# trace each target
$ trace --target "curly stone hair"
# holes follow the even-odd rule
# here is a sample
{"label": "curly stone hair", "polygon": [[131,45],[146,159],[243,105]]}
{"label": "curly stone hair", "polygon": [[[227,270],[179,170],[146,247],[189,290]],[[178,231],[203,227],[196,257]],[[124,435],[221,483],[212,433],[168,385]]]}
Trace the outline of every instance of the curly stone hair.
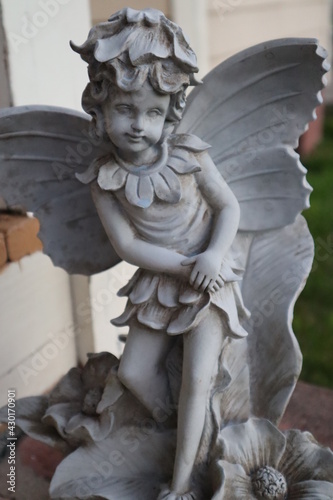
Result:
{"label": "curly stone hair", "polygon": [[87,40],[80,47],[71,42],[72,49],[81,55],[82,59],[88,63],[89,82],[82,95],[82,108],[92,116],[92,132],[99,138],[106,137],[102,105],[117,88],[127,92],[139,90],[147,80],[155,91],[162,94],[169,94],[171,98],[165,125],[165,130],[173,129],[176,123],[180,121],[186,104],[186,98],[185,91],[189,85],[196,85],[201,82],[195,79],[194,73],[198,72],[196,57],[182,31],[177,25],[166,18],[162,12],[154,9],[147,9],[139,11],[130,8],[126,8],[114,14],[107,22],[99,23],[90,30]]}

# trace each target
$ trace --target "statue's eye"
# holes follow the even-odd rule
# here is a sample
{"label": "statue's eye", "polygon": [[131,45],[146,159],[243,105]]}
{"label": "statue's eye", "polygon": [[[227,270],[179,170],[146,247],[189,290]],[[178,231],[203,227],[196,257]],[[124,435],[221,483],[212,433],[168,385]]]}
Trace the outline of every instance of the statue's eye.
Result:
{"label": "statue's eye", "polygon": [[149,117],[154,118],[155,118],[162,115],[161,111],[159,109],[155,108],[151,109],[147,113]]}
{"label": "statue's eye", "polygon": [[116,106],[116,109],[119,114],[130,116],[131,115],[133,111],[131,107],[128,105],[124,104],[120,104]]}

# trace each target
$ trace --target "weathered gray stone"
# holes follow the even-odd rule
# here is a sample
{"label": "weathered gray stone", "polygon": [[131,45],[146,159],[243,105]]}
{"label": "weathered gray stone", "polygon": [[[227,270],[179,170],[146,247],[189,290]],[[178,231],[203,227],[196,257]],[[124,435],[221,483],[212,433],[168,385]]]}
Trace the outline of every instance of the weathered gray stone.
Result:
{"label": "weathered gray stone", "polygon": [[[308,435],[291,431],[283,435],[275,426],[283,414],[300,372],[301,354],[291,326],[293,306],[311,268],[314,245],[301,211],[308,206],[310,187],[306,181],[305,170],[293,149],[318,105],[326,68],[325,51],[312,39],[283,39],[264,43],[237,54],[214,69],[190,95],[185,112],[186,88],[196,84],[196,57],[179,28],[154,9],[140,11],[124,9],[91,30],[85,44],[73,47],[89,65],[89,82],[83,94],[83,107],[92,117],[89,140],[87,119],[75,112],[44,107],[31,107],[0,111],[1,169],[2,194],[9,206],[22,205],[40,218],[45,249],[57,264],[72,272],[88,274],[110,267],[122,259],[140,268],[119,294],[128,297],[127,309],[112,323],[131,326],[121,361],[106,353],[91,355],[85,368],[71,370],[47,398],[21,400],[17,417],[27,433],[74,450],[58,467],[51,485],[51,498],[147,500],[284,498],[290,492],[293,498],[332,495],[332,453],[319,447]],[[294,454],[301,465],[302,478],[296,477],[293,459]]]}

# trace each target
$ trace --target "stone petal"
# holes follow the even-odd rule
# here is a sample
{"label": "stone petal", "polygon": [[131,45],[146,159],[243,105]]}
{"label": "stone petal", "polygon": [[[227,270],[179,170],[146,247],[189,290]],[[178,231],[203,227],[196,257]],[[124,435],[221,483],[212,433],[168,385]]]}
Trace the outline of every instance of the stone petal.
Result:
{"label": "stone petal", "polygon": [[42,422],[48,425],[53,426],[64,439],[69,438],[65,430],[68,423],[70,419],[81,411],[81,404],[73,402],[72,403],[68,402],[69,403],[62,403],[56,404],[48,408],[43,418],[42,417]]}
{"label": "stone petal", "polygon": [[140,277],[143,272],[143,270],[142,269],[138,269],[130,279],[127,284],[118,290],[117,295],[117,296],[122,297],[129,296],[129,295],[133,289],[137,281]]}
{"label": "stone petal", "polygon": [[178,133],[170,136],[168,141],[175,147],[174,152],[178,152],[185,148],[193,152],[201,152],[210,148],[211,146],[205,142],[195,135],[183,133]]}
{"label": "stone petal", "polygon": [[155,291],[158,284],[159,280],[158,276],[157,276],[152,273],[146,272],[142,276],[137,282],[134,286],[133,289],[129,295],[130,301],[131,299],[132,304],[136,305],[141,304],[149,300]]}
{"label": "stone petal", "polygon": [[143,10],[144,17],[147,23],[151,25],[156,25],[160,23],[160,20],[163,15],[164,14],[160,11],[156,9],[151,8],[147,8]]}
{"label": "stone petal", "polygon": [[124,311],[121,315],[111,320],[111,323],[115,326],[123,326],[128,324],[128,322],[132,317],[135,313],[137,308],[129,300]]}
{"label": "stone petal", "polygon": [[86,170],[81,173],[76,172],[75,176],[79,181],[85,184],[88,184],[94,180],[97,176],[99,165],[98,167],[98,162],[94,161],[89,166]]}
{"label": "stone petal", "polygon": [[[182,151],[179,156],[174,154],[169,157],[167,165],[174,170],[179,173],[183,173],[183,169],[188,165],[189,157],[189,153],[185,151],[184,150],[184,155]],[[184,156],[186,155],[187,157]]]}
{"label": "stone petal", "polygon": [[149,302],[149,307],[143,307],[139,308],[137,315],[137,320],[142,324],[156,330],[165,330],[170,320],[170,309],[166,308],[162,306],[155,300]]}
{"label": "stone petal", "polygon": [[159,25],[161,16],[163,15],[161,11],[154,9],[150,8],[146,8],[140,11],[130,8],[125,9],[127,19],[129,23],[137,23],[142,22],[144,19],[146,24],[149,26],[154,25]]}
{"label": "stone petal", "polygon": [[141,200],[140,196],[139,195],[139,177],[135,175],[131,174],[128,174],[128,175],[125,188],[125,194],[126,198],[131,205],[137,206],[141,208],[145,208],[148,206],[146,200]]}
{"label": "stone petal", "polygon": [[57,469],[50,486],[50,498],[97,498],[111,500],[156,500],[160,485],[168,481],[171,476],[174,457],[174,449],[175,435],[171,432],[157,432],[151,429],[147,431],[140,426],[123,428],[104,440],[78,449],[63,460]]}
{"label": "stone petal", "polygon": [[143,176],[139,178],[138,191],[138,195],[141,201],[141,206],[148,207],[152,204],[154,197],[154,191],[152,183],[149,176]]}
{"label": "stone petal", "polygon": [[188,285],[181,293],[179,297],[179,301],[181,304],[192,305],[196,303],[201,298],[202,294],[194,289],[192,286]]}
{"label": "stone petal", "polygon": [[[43,417],[48,407],[48,400],[47,396],[38,396],[34,397],[19,398],[16,402],[16,426],[22,430],[26,434],[32,438],[51,446],[56,447],[66,453],[69,451],[69,447],[56,430],[53,425],[49,425],[43,421]],[[8,416],[8,409],[6,405],[0,409],[0,421],[7,424]]]}
{"label": "stone petal", "polygon": [[118,56],[130,45],[131,41],[131,31],[130,27],[121,30],[118,34],[108,38],[98,39],[96,43],[95,58],[100,62],[105,62],[110,60]]}
{"label": "stone petal", "polygon": [[105,190],[116,190],[121,188],[125,183],[128,173],[117,165],[111,163],[107,163],[100,168],[98,176],[98,183],[101,188]]}
{"label": "stone petal", "polygon": [[233,425],[224,428],[220,433],[220,437],[223,453],[223,458],[232,463],[237,463],[243,466],[248,475],[252,471],[267,465],[277,469],[281,458],[285,450],[286,442],[285,436],[272,424],[268,421],[263,419],[250,418],[246,423]]}
{"label": "stone petal", "polygon": [[250,478],[246,473],[243,467],[238,464],[232,464],[221,459],[217,464],[220,483],[211,500],[229,500],[233,499],[242,500],[256,500],[256,498],[252,492],[252,486]]}
{"label": "stone petal", "polygon": [[176,174],[167,166],[166,166],[160,174],[166,181],[173,196],[173,202],[178,202],[181,198],[181,185],[179,180]]}
{"label": "stone petal", "polygon": [[126,18],[129,24],[130,23],[138,23],[143,20],[144,16],[144,15],[143,11],[139,11],[131,8],[130,7],[125,9]]}
{"label": "stone petal", "polygon": [[176,335],[184,333],[190,330],[199,323],[203,316],[205,314],[210,303],[210,298],[208,294],[203,294],[201,300],[192,305],[184,306],[180,309],[175,312],[169,325],[166,332],[170,335]]}
{"label": "stone petal", "polygon": [[192,68],[196,68],[197,64],[196,57],[194,53],[190,48],[191,47],[185,47],[185,44],[180,45],[180,44],[176,36],[174,36],[174,53],[177,58],[184,63]]}
{"label": "stone petal", "polygon": [[81,413],[76,414],[71,418],[66,427],[66,433],[80,438],[82,434],[85,434],[84,430],[86,430],[93,441],[96,442],[100,441],[106,438],[111,431],[114,419],[113,415],[106,410],[99,416],[92,417],[85,415]]}
{"label": "stone petal", "polygon": [[157,37],[153,30],[147,28],[140,32],[140,36],[136,36],[135,41],[130,45],[129,50],[129,57],[133,65],[136,66],[143,62],[147,61],[147,56],[154,56],[159,59],[167,58],[170,54],[169,53],[168,43],[165,36],[162,31],[159,32],[159,36]]}
{"label": "stone petal", "polygon": [[171,202],[171,199],[170,190],[167,184],[165,179],[159,174],[161,173],[156,173],[150,176],[153,183],[155,193],[158,198],[163,201],[170,202]]}
{"label": "stone petal", "polygon": [[181,187],[180,182],[176,175],[170,168],[166,166],[162,172],[150,176],[154,186],[156,196],[161,200],[170,203],[176,203],[180,201],[181,195]]}
{"label": "stone petal", "polygon": [[169,485],[165,485],[161,491],[157,499],[158,500],[197,500],[197,495],[193,492],[189,491],[185,493],[179,494],[171,490],[170,489]]}
{"label": "stone petal", "polygon": [[157,293],[158,300],[160,304],[166,307],[176,307],[178,304],[178,284],[176,284],[174,278],[164,275],[160,280]]}
{"label": "stone petal", "polygon": [[119,167],[117,171],[116,169],[112,177],[112,188],[115,190],[120,189],[125,183],[127,176],[127,172],[120,168]]}
{"label": "stone petal", "polygon": [[303,432],[296,430],[291,430],[285,433],[286,437],[286,449],[281,461],[279,468],[285,475],[290,483],[296,483],[312,479],[315,480],[333,482],[333,453],[329,448],[325,448],[318,444],[311,434],[307,432]]}
{"label": "stone petal", "polygon": [[333,484],[329,482],[321,481],[317,481],[311,480],[293,484],[290,488],[288,494],[288,500],[333,500]]}
{"label": "stone petal", "polygon": [[191,155],[188,151],[179,149],[175,153],[171,154],[168,160],[168,166],[176,172],[180,174],[184,174],[196,172],[201,170],[200,164],[193,155]]}
{"label": "stone petal", "polygon": [[[244,303],[251,312],[251,318],[243,324],[248,333],[249,365],[252,379],[257,382],[251,386],[251,402],[253,415],[266,418],[276,425],[280,421],[293,390],[301,369],[302,358],[299,346],[292,329],[293,308],[295,301],[302,289],[312,265],[313,255],[313,241],[304,218],[300,216],[295,223],[280,230],[257,233],[251,245],[246,266],[246,273],[242,285],[242,294]],[[246,247],[251,240],[244,239],[238,242]]]}

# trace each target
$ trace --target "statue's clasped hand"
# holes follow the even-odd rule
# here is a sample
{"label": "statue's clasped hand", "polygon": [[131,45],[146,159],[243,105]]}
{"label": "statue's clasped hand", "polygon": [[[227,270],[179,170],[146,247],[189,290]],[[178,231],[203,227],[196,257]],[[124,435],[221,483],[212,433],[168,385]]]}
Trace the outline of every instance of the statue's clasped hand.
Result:
{"label": "statue's clasped hand", "polygon": [[188,266],[193,265],[193,267],[189,278],[189,282],[193,287],[196,290],[203,292],[207,290],[212,292],[217,291],[224,286],[224,281],[221,275],[221,257],[211,252],[207,251],[195,256],[185,259],[180,263],[184,266]]}

